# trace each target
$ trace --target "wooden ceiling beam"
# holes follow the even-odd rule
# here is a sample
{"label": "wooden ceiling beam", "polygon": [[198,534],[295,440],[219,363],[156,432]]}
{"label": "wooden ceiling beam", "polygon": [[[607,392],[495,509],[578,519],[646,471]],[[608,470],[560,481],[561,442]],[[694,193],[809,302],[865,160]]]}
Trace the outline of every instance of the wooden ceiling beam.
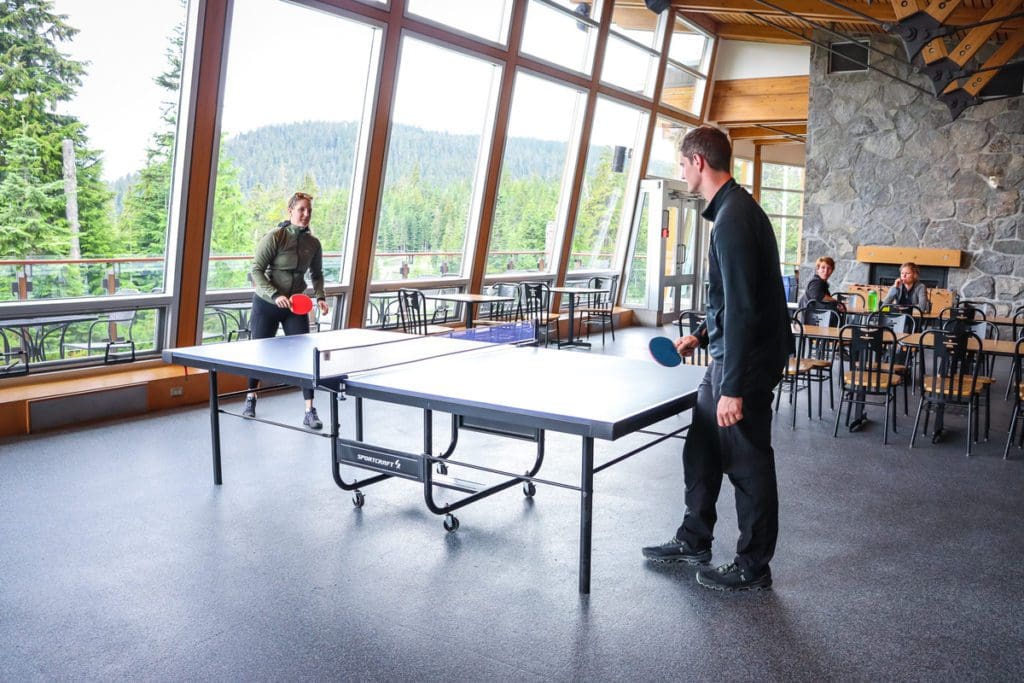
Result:
{"label": "wooden ceiling beam", "polygon": [[807,134],[807,124],[785,124],[771,125],[770,128],[757,125],[751,126],[740,126],[728,128],[729,137],[733,140],[746,140],[751,139],[766,140],[782,138],[792,139],[786,136],[802,136]]}
{"label": "wooden ceiling beam", "polygon": [[[1004,65],[1024,47],[1024,28],[1013,34],[981,67],[985,69]],[[976,74],[969,79],[963,89],[975,97],[999,72],[996,68],[990,71],[984,71]]]}
{"label": "wooden ceiling beam", "polygon": [[[951,53],[950,59],[962,67],[966,64],[999,28],[1002,24],[993,22],[972,28]],[[986,13],[981,22],[1006,16],[1016,11],[1022,0],[998,0]]]}
{"label": "wooden ceiling beam", "polygon": [[[680,10],[716,14],[746,14],[754,13],[766,15],[787,16],[755,0],[673,0],[673,8]],[[772,2],[802,17],[821,22],[856,23],[865,23],[864,19],[836,7],[813,0],[772,0]],[[896,23],[897,17],[891,4],[876,2],[869,5],[851,5],[851,8],[882,22]],[[958,6],[953,12],[949,22],[954,26],[972,24],[982,21],[988,10],[982,8]]]}
{"label": "wooden ceiling beam", "polygon": [[[795,44],[799,45],[806,44],[806,41],[776,28],[764,25],[720,23],[717,35],[722,39],[781,44]],[[807,38],[811,37],[811,29],[793,29],[802,34]]]}

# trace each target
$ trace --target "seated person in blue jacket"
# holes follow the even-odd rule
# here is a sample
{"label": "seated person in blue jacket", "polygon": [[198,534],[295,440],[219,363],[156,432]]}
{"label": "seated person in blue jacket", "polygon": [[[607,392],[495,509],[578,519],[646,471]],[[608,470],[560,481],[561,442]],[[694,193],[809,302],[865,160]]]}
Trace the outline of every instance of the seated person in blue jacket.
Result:
{"label": "seated person in blue jacket", "polygon": [[815,266],[815,274],[808,282],[801,305],[806,306],[813,302],[822,303],[841,312],[845,311],[845,306],[831,295],[828,280],[835,269],[835,261],[830,257],[825,256],[817,259]]}
{"label": "seated person in blue jacket", "polygon": [[920,270],[914,262],[908,262],[901,265],[900,270],[900,275],[883,300],[883,304],[912,305],[920,308],[923,313],[927,313],[929,309],[929,303],[927,289],[924,283],[919,280]]}

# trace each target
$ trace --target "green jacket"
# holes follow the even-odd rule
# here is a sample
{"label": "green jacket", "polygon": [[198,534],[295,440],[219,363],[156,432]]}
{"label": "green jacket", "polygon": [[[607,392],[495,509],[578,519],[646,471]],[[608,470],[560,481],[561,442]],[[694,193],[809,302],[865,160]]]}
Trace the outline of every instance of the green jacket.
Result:
{"label": "green jacket", "polygon": [[306,228],[301,228],[286,221],[262,237],[259,241],[251,267],[251,273],[257,295],[271,303],[280,295],[289,296],[304,292],[306,288],[305,273],[309,271],[312,279],[313,299],[325,299],[321,242]]}

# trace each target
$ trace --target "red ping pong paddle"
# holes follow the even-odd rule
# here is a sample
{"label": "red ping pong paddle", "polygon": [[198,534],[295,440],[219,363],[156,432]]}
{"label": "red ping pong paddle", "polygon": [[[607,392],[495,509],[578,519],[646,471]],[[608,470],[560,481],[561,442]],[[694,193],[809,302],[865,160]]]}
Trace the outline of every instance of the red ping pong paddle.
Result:
{"label": "red ping pong paddle", "polygon": [[665,367],[674,367],[682,363],[682,358],[675,346],[674,341],[667,337],[659,336],[651,339],[649,343],[649,350],[654,360]]}
{"label": "red ping pong paddle", "polygon": [[313,301],[309,296],[302,294],[293,294],[290,298],[292,313],[300,315],[306,315],[313,309]]}

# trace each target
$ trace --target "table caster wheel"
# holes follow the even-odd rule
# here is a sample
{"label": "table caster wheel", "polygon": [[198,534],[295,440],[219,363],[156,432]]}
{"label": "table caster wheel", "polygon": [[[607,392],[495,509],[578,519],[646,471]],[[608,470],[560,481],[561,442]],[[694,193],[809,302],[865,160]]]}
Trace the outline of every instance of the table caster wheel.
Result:
{"label": "table caster wheel", "polygon": [[448,469],[446,464],[438,462],[436,466],[436,470],[437,474],[444,475],[448,474]]}
{"label": "table caster wheel", "polygon": [[360,491],[356,490],[353,495],[352,500],[354,507],[359,508],[363,507],[365,500],[364,494]]}
{"label": "table caster wheel", "polygon": [[456,531],[459,527],[459,520],[454,516],[450,514],[447,514],[443,522],[443,526],[446,531],[450,533]]}
{"label": "table caster wheel", "polygon": [[533,497],[536,492],[536,488],[533,482],[524,482],[523,487],[523,492],[526,497]]}

